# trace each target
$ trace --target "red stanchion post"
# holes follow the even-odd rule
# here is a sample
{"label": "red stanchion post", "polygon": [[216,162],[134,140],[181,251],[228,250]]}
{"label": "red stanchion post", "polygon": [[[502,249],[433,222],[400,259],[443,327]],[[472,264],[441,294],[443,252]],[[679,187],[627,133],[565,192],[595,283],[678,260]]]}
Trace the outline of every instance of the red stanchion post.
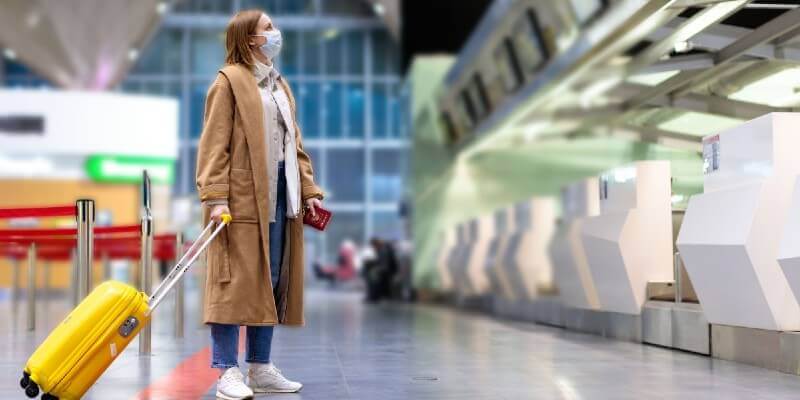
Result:
{"label": "red stanchion post", "polygon": [[78,266],[77,270],[78,290],[78,302],[84,299],[88,294],[91,289],[92,283],[93,249],[95,213],[95,205],[93,200],[87,199],[82,199],[77,201],[76,205],[77,209],[77,250]]}

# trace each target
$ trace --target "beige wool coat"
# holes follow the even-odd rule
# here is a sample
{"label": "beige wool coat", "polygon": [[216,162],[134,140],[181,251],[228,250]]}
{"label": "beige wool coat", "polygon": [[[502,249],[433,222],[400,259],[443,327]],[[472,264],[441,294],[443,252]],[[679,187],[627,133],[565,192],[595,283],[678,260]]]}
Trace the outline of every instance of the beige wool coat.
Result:
{"label": "beige wool coat", "polygon": [[[206,253],[207,267],[204,303],[204,322],[258,326],[283,324],[290,325],[303,325],[303,283],[304,275],[302,214],[295,219],[288,219],[286,243],[278,288],[274,292],[271,283],[269,259],[269,194],[267,166],[267,148],[262,101],[253,73],[245,65],[228,65],[221,69],[208,91],[205,108],[204,125],[197,152],[196,181],[200,199],[203,203],[203,226],[210,221],[210,207],[205,201],[227,199],[233,220],[209,246]],[[297,124],[295,102],[287,83],[281,77],[280,82],[290,100],[292,123],[296,137],[298,165],[300,178],[300,198],[304,201],[312,197],[322,198],[323,193],[315,183],[311,160],[303,150],[300,130]]]}

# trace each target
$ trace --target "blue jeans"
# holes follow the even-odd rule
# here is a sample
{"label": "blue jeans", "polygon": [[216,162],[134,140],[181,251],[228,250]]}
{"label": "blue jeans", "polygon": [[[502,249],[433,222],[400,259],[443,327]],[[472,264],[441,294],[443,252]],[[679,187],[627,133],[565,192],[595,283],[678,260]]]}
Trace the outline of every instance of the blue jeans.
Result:
{"label": "blue jeans", "polygon": [[[276,197],[276,209],[275,222],[269,224],[269,252],[271,272],[271,281],[274,288],[278,288],[280,267],[282,265],[286,222],[286,183],[284,162],[279,162]],[[211,324],[212,350],[212,368],[225,369],[238,366],[238,354],[239,326],[226,324]],[[274,326],[247,326],[246,331],[247,352],[245,362],[250,363],[270,363],[271,346],[274,330]]]}

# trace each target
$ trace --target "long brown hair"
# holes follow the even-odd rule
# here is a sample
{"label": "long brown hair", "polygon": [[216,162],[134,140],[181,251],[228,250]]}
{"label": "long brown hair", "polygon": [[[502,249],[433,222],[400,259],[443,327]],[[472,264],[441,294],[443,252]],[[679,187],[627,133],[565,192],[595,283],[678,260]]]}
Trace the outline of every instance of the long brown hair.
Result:
{"label": "long brown hair", "polygon": [[254,59],[249,44],[250,37],[253,33],[261,16],[266,12],[256,9],[251,9],[237,12],[231,19],[226,29],[226,64],[243,64],[249,66],[254,66]]}

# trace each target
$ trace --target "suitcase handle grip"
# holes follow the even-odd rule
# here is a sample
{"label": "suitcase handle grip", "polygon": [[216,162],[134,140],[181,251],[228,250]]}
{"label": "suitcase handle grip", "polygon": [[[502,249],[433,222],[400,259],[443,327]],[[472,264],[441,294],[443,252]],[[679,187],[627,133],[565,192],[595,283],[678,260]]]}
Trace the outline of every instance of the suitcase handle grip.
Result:
{"label": "suitcase handle grip", "polygon": [[202,241],[201,240],[211,229],[215,225],[215,221],[210,221],[194,243],[190,247],[172,269],[166,277],[153,292],[148,301],[149,308],[146,314],[149,315],[163,300],[176,283],[181,279],[188,269],[196,260],[219,233],[227,225],[232,221],[232,216],[226,213],[221,215],[221,221],[208,238]]}

